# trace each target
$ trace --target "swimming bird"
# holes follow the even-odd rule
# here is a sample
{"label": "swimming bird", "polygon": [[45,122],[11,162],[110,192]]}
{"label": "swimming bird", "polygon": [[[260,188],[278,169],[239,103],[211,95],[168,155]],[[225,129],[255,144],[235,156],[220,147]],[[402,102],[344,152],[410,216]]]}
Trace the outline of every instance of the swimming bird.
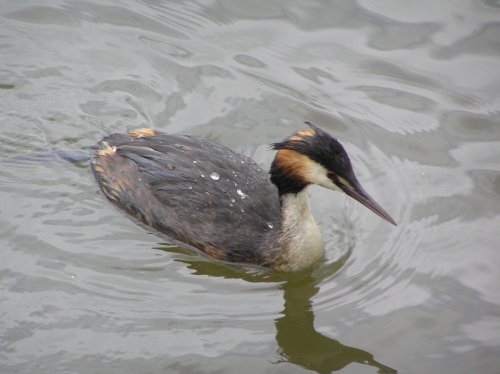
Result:
{"label": "swimming bird", "polygon": [[281,142],[271,145],[276,152],[268,175],[251,159],[224,146],[189,135],[168,134],[149,128],[136,129],[125,134],[112,134],[102,140],[103,147],[97,151],[91,163],[94,174],[103,193],[111,202],[142,223],[176,240],[190,245],[219,260],[260,265],[282,271],[295,271],[312,266],[324,256],[321,234],[308,206],[307,186],[314,184],[333,190],[341,191],[358,201],[391,224],[397,225],[386,211],[370,197],[357,180],[349,158],[342,145],[333,136],[307,121],[308,128],[296,132]]}

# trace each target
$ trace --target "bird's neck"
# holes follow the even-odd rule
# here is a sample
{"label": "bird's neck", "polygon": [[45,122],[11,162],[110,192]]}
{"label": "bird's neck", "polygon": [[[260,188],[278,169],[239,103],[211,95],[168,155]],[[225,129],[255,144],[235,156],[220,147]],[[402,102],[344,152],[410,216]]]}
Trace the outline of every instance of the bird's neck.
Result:
{"label": "bird's neck", "polygon": [[310,211],[307,194],[307,186],[296,193],[285,193],[280,196],[281,212],[281,222],[280,229],[276,246],[279,252],[279,264],[278,269],[285,270],[297,270],[308,267],[316,262],[322,257],[324,252],[322,240],[319,230],[313,217]]}
{"label": "bird's neck", "polygon": [[280,199],[284,196],[290,194],[296,194],[302,191],[308,184],[303,178],[298,176],[296,172],[297,163],[291,165],[290,167],[289,163],[294,161],[294,158],[283,153],[286,152],[282,150],[277,152],[270,169],[270,181],[277,187]]}

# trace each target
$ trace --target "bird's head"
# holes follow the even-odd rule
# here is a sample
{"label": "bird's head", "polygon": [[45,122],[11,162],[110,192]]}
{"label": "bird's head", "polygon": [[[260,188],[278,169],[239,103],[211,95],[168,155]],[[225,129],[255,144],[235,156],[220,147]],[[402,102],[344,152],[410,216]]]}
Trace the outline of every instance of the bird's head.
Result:
{"label": "bird's head", "polygon": [[382,207],[374,201],[362,187],[355,176],[349,157],[341,144],[332,136],[309,122],[305,122],[310,128],[298,131],[282,142],[274,143],[272,147],[277,153],[271,167],[271,180],[278,188],[280,195],[288,193],[297,193],[310,184],[316,184],[332,190],[340,190],[356,200],[390,223],[397,224]]}

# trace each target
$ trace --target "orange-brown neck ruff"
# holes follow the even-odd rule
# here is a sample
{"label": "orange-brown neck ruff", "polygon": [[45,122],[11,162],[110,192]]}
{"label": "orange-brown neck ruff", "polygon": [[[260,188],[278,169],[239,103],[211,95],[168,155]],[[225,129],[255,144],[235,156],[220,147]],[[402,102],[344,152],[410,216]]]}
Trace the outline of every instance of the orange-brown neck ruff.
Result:
{"label": "orange-brown neck ruff", "polygon": [[[272,183],[277,186],[279,195],[282,196],[289,193],[298,193],[306,187],[308,183],[303,176],[302,164],[300,163],[300,159],[302,159],[301,155],[294,151],[284,150],[279,150],[271,165],[270,172],[271,176],[270,177]],[[281,152],[281,157],[277,154]]]}
{"label": "orange-brown neck ruff", "polygon": [[297,193],[310,183],[311,161],[309,157],[294,150],[289,148],[294,144],[302,142],[308,137],[313,137],[315,133],[314,129],[306,129],[298,131],[281,143],[274,143],[273,148],[277,150],[275,158],[271,166],[270,172],[271,176],[271,180],[278,188],[280,196],[289,193]]}

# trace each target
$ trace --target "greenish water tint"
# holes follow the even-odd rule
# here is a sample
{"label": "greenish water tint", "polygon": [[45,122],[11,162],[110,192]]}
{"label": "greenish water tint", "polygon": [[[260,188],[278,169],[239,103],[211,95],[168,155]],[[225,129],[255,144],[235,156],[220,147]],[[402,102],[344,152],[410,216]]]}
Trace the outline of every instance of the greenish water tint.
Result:
{"label": "greenish water tint", "polygon": [[[276,362],[290,362],[310,370],[321,373],[338,371],[354,363],[373,367],[380,373],[397,373],[397,371],[375,360],[372,354],[364,350],[342,344],[341,342],[317,331],[314,324],[314,313],[311,300],[318,292],[321,281],[335,274],[342,266],[350,255],[346,253],[344,257],[324,268],[319,272],[311,269],[293,273],[274,272],[247,266],[237,266],[215,262],[208,260],[192,259],[179,260],[184,263],[198,275],[205,275],[213,277],[222,277],[226,279],[243,279],[247,282],[277,284],[283,292],[284,308],[275,320],[276,334],[276,341],[280,358]],[[164,249],[170,252],[177,249],[173,247]]]}
{"label": "greenish water tint", "polygon": [[[500,363],[500,250],[500,97],[499,52],[500,8],[497,1],[394,2],[342,1],[181,1],[106,0],[102,1],[0,1],[0,362],[1,373],[305,373],[469,373],[497,374]],[[324,238],[326,258],[311,270],[290,274],[221,263],[175,244],[136,224],[106,201],[91,174],[87,159],[103,136],[142,126],[197,135],[222,143],[255,159],[265,169],[274,157],[268,145],[303,127],[302,121],[311,121],[338,137],[345,145],[362,186],[398,221],[397,229],[339,193],[311,188],[311,207]]]}

